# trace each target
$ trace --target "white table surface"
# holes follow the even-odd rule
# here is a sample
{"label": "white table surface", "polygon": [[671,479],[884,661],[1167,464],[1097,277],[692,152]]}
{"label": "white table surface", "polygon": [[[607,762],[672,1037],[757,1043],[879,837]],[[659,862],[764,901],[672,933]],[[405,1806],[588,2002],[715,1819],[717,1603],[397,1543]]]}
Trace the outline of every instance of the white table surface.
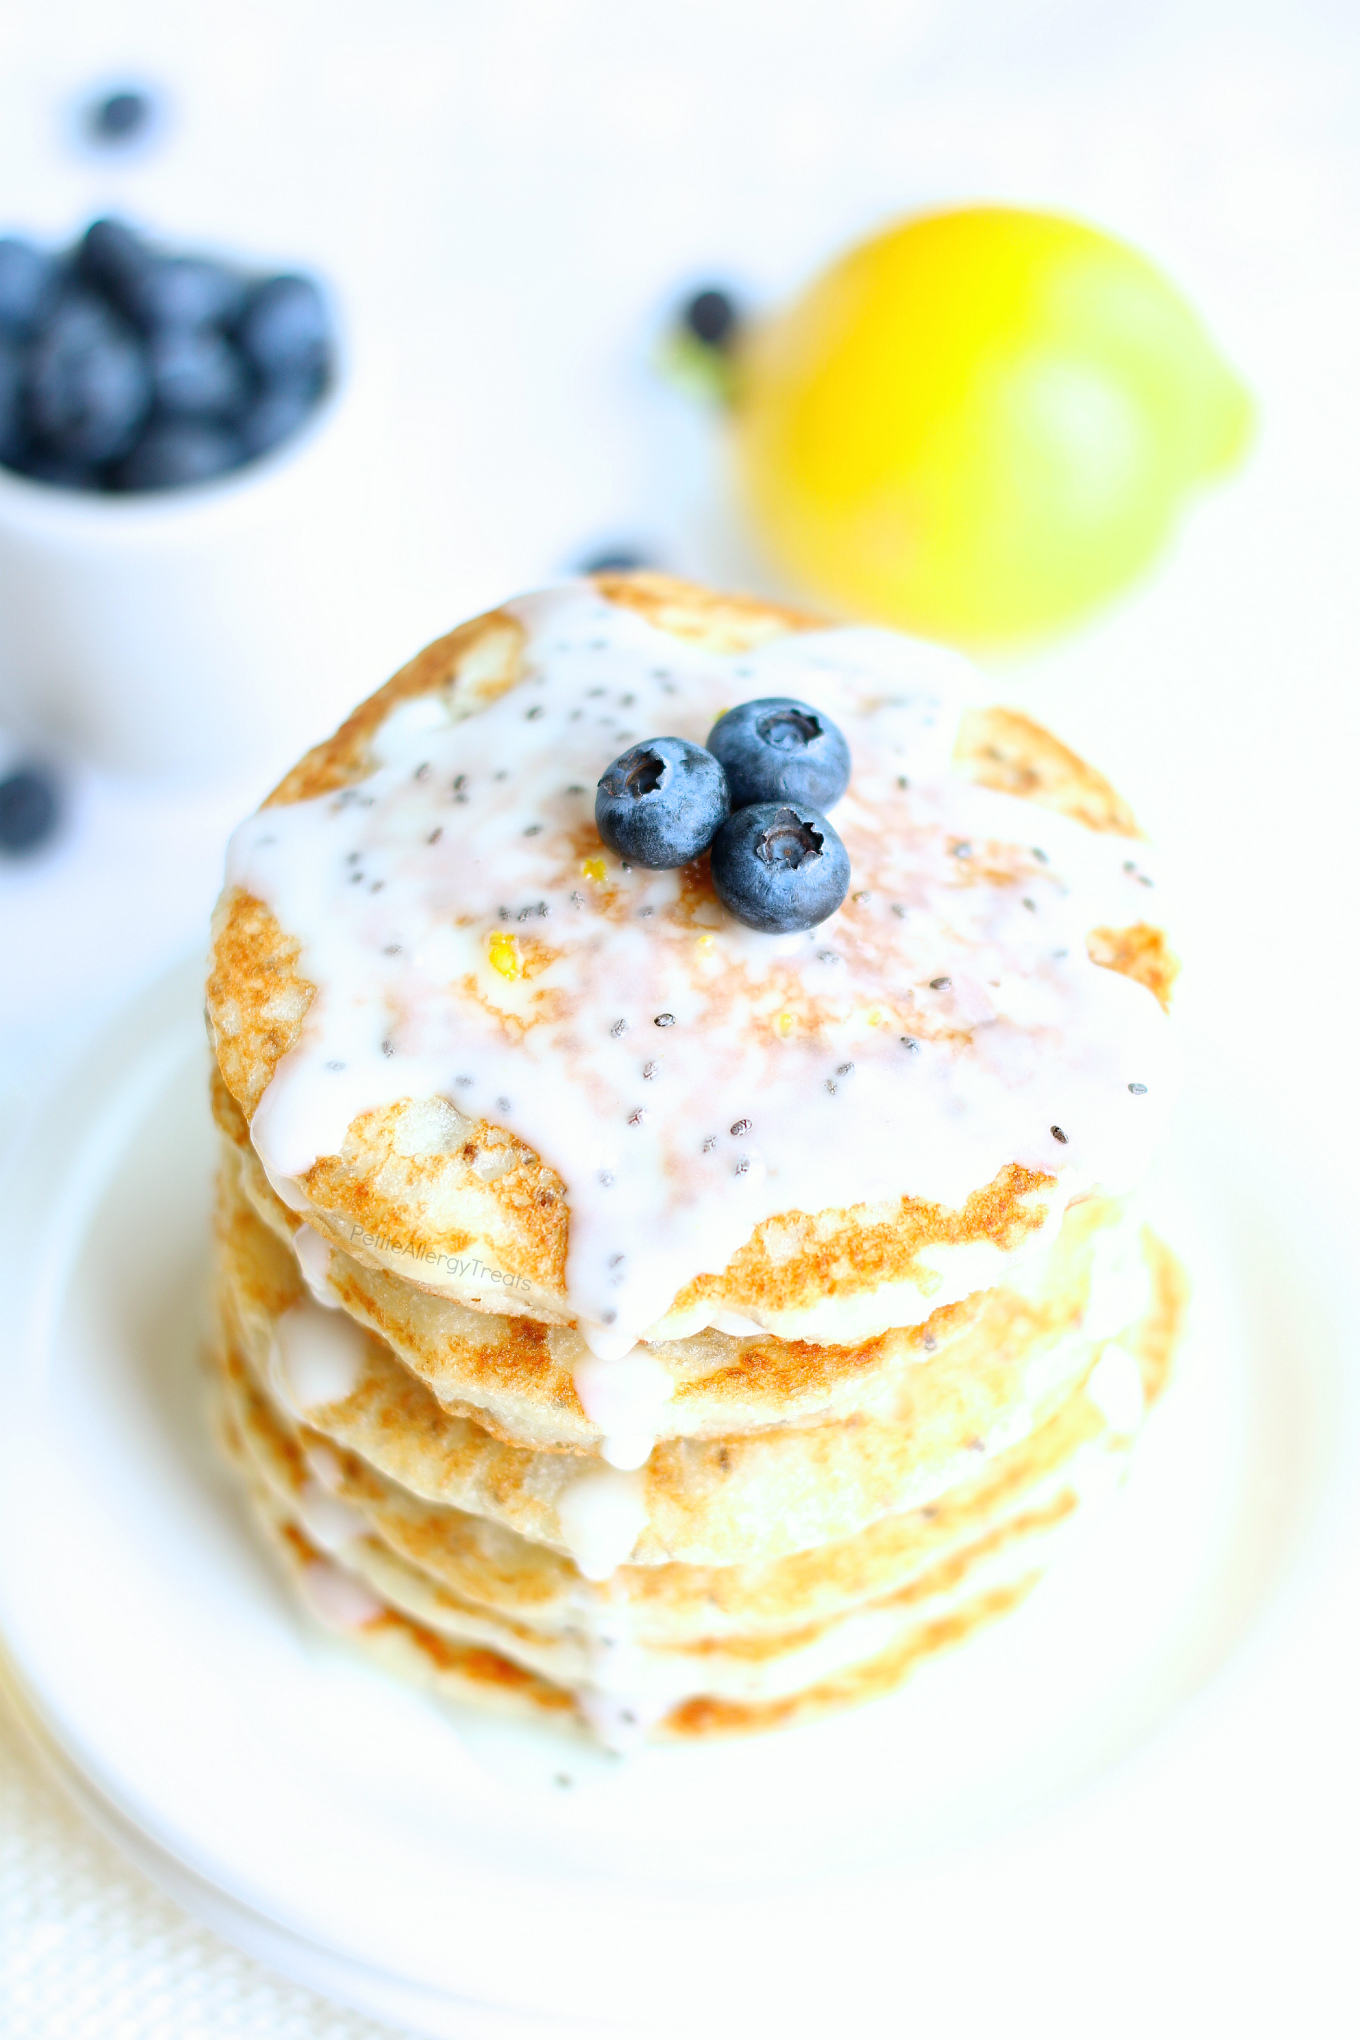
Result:
{"label": "white table surface", "polygon": [[[177,234],[254,245],[325,267],[388,365],[395,395],[392,453],[411,515],[388,664],[484,602],[559,573],[592,544],[638,539],[677,568],[751,575],[706,505],[711,463],[701,424],[653,380],[647,357],[667,305],[691,283],[727,276],[759,300],[788,288],[848,236],[899,210],[981,196],[1080,210],[1148,247],[1188,285],[1262,400],[1261,441],[1241,481],[1201,505],[1159,576],[1083,636],[997,681],[1110,770],[1178,868],[1191,1054],[1230,1053],[1258,1085],[1311,1182],[1332,1181],[1339,1237],[1355,1239],[1357,914],[1352,896],[1360,869],[1355,563],[1360,554],[1359,20],[1343,0],[1074,4],[1074,0],[817,0],[817,4],[634,0],[384,0],[383,6],[237,0],[230,10],[17,0],[0,17],[0,220],[61,233],[115,206]],[[1098,1790],[1044,1842],[1056,1909],[1089,1878],[1090,1839],[1147,1863],[1146,1914],[1109,1922],[1109,2033],[1154,2020],[1160,2032],[1340,2031],[1351,1913],[1337,1840],[1355,1829],[1358,1672],[1340,1544],[1288,1632],[1266,1632],[1241,1674],[1242,1696]],[[160,2040],[160,2035],[355,2036],[376,2030],[271,1977],[183,1919],[68,1810],[0,1728],[0,2029],[20,2040]],[[248,785],[135,789],[70,769],[71,825],[50,854],[0,870],[0,1121],[17,1108],[65,1044],[204,928],[225,835],[279,762],[265,757]],[[93,82],[163,82],[172,115],[160,144],[114,168],[71,145],[69,111]],[[1007,1942],[1004,1851],[983,1873],[963,1859],[940,1866],[939,1899],[993,1923],[988,1969],[1034,1978],[1036,1952]],[[1048,1965],[1048,2031],[1080,2029]]]}

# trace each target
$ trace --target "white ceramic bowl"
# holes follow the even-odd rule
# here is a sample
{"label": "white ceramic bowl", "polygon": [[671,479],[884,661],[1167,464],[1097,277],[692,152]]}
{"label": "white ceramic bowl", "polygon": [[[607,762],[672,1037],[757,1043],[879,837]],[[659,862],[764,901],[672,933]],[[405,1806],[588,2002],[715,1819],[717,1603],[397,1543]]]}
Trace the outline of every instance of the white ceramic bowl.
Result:
{"label": "white ceramic bowl", "polygon": [[348,363],[308,424],[274,452],[219,480],[178,490],[123,496],[87,494],[37,483],[0,468],[0,723],[31,739],[58,741],[103,767],[124,772],[213,778],[283,768],[374,685],[374,593],[390,522],[379,508],[383,448],[379,378]]}

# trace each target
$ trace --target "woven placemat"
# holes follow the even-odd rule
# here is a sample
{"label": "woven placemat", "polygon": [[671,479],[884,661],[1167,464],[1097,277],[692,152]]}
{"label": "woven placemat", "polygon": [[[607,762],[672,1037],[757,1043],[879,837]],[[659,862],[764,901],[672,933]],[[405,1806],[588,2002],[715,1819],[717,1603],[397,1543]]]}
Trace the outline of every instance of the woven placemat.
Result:
{"label": "woven placemat", "polygon": [[43,1768],[9,1707],[0,1695],[0,2029],[8,2040],[395,2040],[395,2031],[342,2009],[272,1973],[196,1923],[96,1832]]}

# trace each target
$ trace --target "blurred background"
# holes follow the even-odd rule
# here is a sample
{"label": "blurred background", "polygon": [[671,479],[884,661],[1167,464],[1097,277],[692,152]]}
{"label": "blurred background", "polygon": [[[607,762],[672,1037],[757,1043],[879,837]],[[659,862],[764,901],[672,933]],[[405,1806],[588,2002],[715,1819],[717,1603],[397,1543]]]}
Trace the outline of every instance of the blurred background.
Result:
{"label": "blurred background", "polygon": [[[1037,649],[985,655],[989,688],[1050,724],[1115,779],[1175,870],[1190,1057],[1252,1069],[1243,1115],[1267,1113],[1313,1183],[1334,1169],[1339,1219],[1354,1225],[1356,935],[1357,560],[1360,556],[1360,15],[1348,0],[983,0],[522,0],[496,8],[465,0],[236,0],[230,9],[187,8],[164,0],[12,0],[0,16],[0,229],[66,245],[96,216],[114,212],[181,249],[220,249],[321,277],[330,292],[364,442],[349,475],[364,521],[363,568],[331,591],[347,617],[330,721],[429,639],[480,608],[616,552],[729,585],[788,590],[736,508],[721,408],[666,370],[677,307],[704,285],[725,286],[754,317],[784,304],[844,248],[906,213],[987,200],[1074,214],[1143,249],[1185,292],[1256,401],[1255,441],[1239,469],[1196,502],[1154,569],[1092,617]],[[120,774],[17,713],[0,732],[0,774],[33,759],[58,788],[58,826],[25,853],[0,853],[0,1121],[14,1114],[65,1045],[153,971],[203,938],[230,826],[260,798],[296,748],[290,724],[251,708],[249,741],[217,769]],[[109,141],[91,130],[91,109],[121,90],[145,94],[151,113],[136,133]]]}
{"label": "blurred background", "polygon": [[[1257,440],[1245,468],[1195,505],[1157,571],[1081,630],[998,672],[997,682],[1111,771],[1181,869],[1197,967],[1185,995],[1239,1009],[1243,967],[1308,1016],[1314,1060],[1348,1053],[1349,956],[1329,883],[1352,866],[1353,577],[1360,521],[1355,455],[1360,318],[1356,13],[1341,0],[1147,0],[1136,8],[1099,0],[696,1],[683,9],[600,0],[529,0],[499,9],[445,0],[233,6],[229,16],[143,0],[108,7],[15,0],[0,20],[0,227],[67,244],[99,213],[116,212],[182,249],[225,249],[325,279],[368,412],[371,571],[336,596],[355,607],[351,670],[337,678],[335,715],[428,639],[476,609],[617,548],[735,585],[773,585],[733,507],[717,413],[658,372],[658,351],[680,300],[716,280],[755,312],[781,305],[845,246],[904,213],[983,199],[1074,213],[1144,249],[1185,291],[1258,402]],[[222,839],[296,747],[256,719],[257,754],[189,784],[132,782],[59,755],[66,823],[40,854],[0,859],[0,908],[11,967],[0,974],[0,1051],[11,1090],[25,1059],[198,935],[218,882]],[[120,88],[146,92],[153,118],[119,146],[95,142],[89,109]],[[26,746],[7,731],[0,765]]]}

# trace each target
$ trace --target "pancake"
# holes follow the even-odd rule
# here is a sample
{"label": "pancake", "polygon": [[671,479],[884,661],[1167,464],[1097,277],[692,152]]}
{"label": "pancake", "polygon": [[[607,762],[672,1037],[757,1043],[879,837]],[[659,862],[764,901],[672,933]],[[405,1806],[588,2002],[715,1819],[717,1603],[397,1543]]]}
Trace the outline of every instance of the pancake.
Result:
{"label": "pancake", "polygon": [[[1079,1326],[1090,1304],[1093,1282],[1106,1289],[1124,1207],[1118,1201],[1089,1198],[1071,1206],[1050,1248],[1013,1266],[1006,1284],[935,1312],[920,1325],[895,1329],[843,1348],[707,1330],[684,1339],[651,1342],[647,1356],[667,1374],[670,1391],[656,1419],[660,1436],[707,1437],[852,1411],[881,1396],[904,1367],[954,1352],[961,1342],[977,1353],[1003,1347],[1014,1355],[1037,1336],[1055,1337]],[[314,1240],[308,1280],[315,1293],[379,1335],[452,1414],[470,1416],[504,1442],[538,1448],[600,1451],[605,1433],[584,1412],[574,1381],[589,1352],[575,1328],[474,1311],[450,1298],[437,1297]],[[273,1292],[301,1295],[303,1278],[292,1260],[271,1253],[245,1215],[262,1218],[278,1240],[296,1248],[300,1223],[272,1193],[250,1148],[232,1143],[223,1152],[224,1226],[240,1233],[235,1248],[247,1289],[253,1279]]]}
{"label": "pancake", "polygon": [[[217,1423],[262,1533],[318,1616],[388,1668],[444,1697],[591,1728],[610,1745],[775,1728],[891,1691],[921,1661],[1019,1603],[1117,1478],[1169,1371],[1183,1313],[1184,1277],[1133,1203],[1177,1086],[1166,1012],[1177,967],[1160,920],[1152,857],[1127,806],[1101,775],[1023,714],[986,704],[956,654],[651,574],[605,575],[509,603],[431,645],[295,767],[231,841],[206,998],[220,1159],[214,1287]],[[850,895],[819,928],[784,936],[747,929],[717,901],[705,856],[676,870],[641,869],[605,848],[592,819],[592,782],[625,747],[667,733],[701,743],[720,712],[767,695],[793,696],[840,728],[853,768],[833,818],[851,862]]]}
{"label": "pancake", "polygon": [[[635,1640],[655,1645],[805,1625],[901,1589],[1007,1514],[1040,1506],[1041,1491],[1068,1475],[1073,1456],[1111,1436],[1127,1441],[1140,1420],[1136,1397],[1125,1410],[1100,1408],[1087,1391],[1091,1370],[1044,1424],[929,1505],[881,1520],[856,1536],[767,1563],[715,1567],[623,1565],[605,1582],[586,1581],[568,1558],[473,1513],[424,1501],[289,1412],[259,1379],[245,1355],[224,1344],[219,1361],[224,1399],[258,1473],[324,1546],[356,1536],[375,1538],[470,1607],[500,1610],[532,1631],[595,1626],[600,1611],[626,1609]],[[1175,1263],[1155,1246],[1157,1276],[1152,1307],[1117,1341],[1120,1354],[1134,1356],[1147,1404],[1162,1393],[1181,1308],[1182,1289]]]}
{"label": "pancake", "polygon": [[[874,1399],[846,1414],[715,1437],[663,1439],[634,1477],[636,1536],[620,1556],[638,1563],[719,1565],[775,1557],[852,1534],[880,1518],[930,1501],[1044,1423],[1092,1364],[1103,1342],[1143,1314],[1149,1284],[1133,1231],[1134,1261],[1111,1283],[1105,1321],[1086,1321],[1087,1285],[1049,1315],[1021,1297],[984,1299],[973,1322],[931,1355],[910,1359],[884,1375]],[[470,1511],[562,1552],[572,1547],[561,1508],[596,1459],[574,1452],[533,1450],[506,1444],[468,1414],[447,1410],[380,1339],[359,1329],[347,1312],[326,1310],[309,1299],[294,1260],[247,1204],[227,1194],[219,1221],[219,1308],[226,1335],[261,1382],[271,1383],[311,1429],[369,1460],[377,1469],[418,1496]],[[315,1340],[329,1360],[318,1374],[281,1363],[281,1336]],[[991,1334],[991,1313],[1006,1331],[1000,1342]]]}
{"label": "pancake", "polygon": [[[653,576],[600,583],[509,606],[433,645],[297,769],[237,838],[216,925],[207,1003],[219,1068],[279,1197],[355,1260],[482,1311],[578,1325],[597,1355],[739,1321],[789,1340],[849,1346],[987,1288],[1053,1235],[1071,1198],[1140,1174],[1173,1083],[1159,1006],[1175,966],[1148,909],[1150,873],[1129,812],[1099,775],[1015,712],[968,708],[953,658],[880,632],[821,630],[769,606],[718,601]],[[575,763],[587,786],[629,735],[621,715],[704,731],[718,709],[776,683],[832,698],[860,752],[837,822],[853,856],[855,892],[804,952],[737,927],[717,904],[703,861],[676,874],[628,870],[600,846],[579,791],[558,783]],[[600,646],[599,730],[574,739],[571,718],[585,715],[590,646]],[[513,818],[491,782],[518,773],[527,783]],[[595,1047],[596,1013],[602,1041],[668,1023],[627,1051]],[[881,1138],[907,1110],[912,1139]],[[693,1123],[696,1083],[714,1123]],[[884,771],[898,752],[919,777]]]}
{"label": "pancake", "polygon": [[[485,1524],[447,1510],[413,1511],[407,1497],[330,1451],[320,1482],[314,1470],[317,1449],[255,1385],[239,1356],[226,1356],[221,1373],[223,1427],[252,1487],[262,1526],[302,1578],[316,1612],[410,1674],[463,1698],[468,1677],[460,1652],[489,1651],[538,1684],[498,1683],[497,1694],[542,1709],[569,1692],[597,1727],[653,1727],[659,1734],[726,1731],[808,1716],[891,1687],[919,1658],[1021,1599],[1072,1532],[1084,1498],[1105,1491],[1122,1466],[1138,1418],[1116,1409],[1113,1423],[1093,1377],[1076,1390],[1042,1437],[1028,1442],[938,1506],[877,1527],[869,1537],[761,1569],[621,1568],[607,1586],[595,1586],[531,1543],[503,1535],[487,1540]],[[1157,1304],[1120,1345],[1119,1359],[1139,1372],[1144,1400],[1155,1401],[1164,1384],[1182,1296],[1173,1262],[1163,1256]]]}

